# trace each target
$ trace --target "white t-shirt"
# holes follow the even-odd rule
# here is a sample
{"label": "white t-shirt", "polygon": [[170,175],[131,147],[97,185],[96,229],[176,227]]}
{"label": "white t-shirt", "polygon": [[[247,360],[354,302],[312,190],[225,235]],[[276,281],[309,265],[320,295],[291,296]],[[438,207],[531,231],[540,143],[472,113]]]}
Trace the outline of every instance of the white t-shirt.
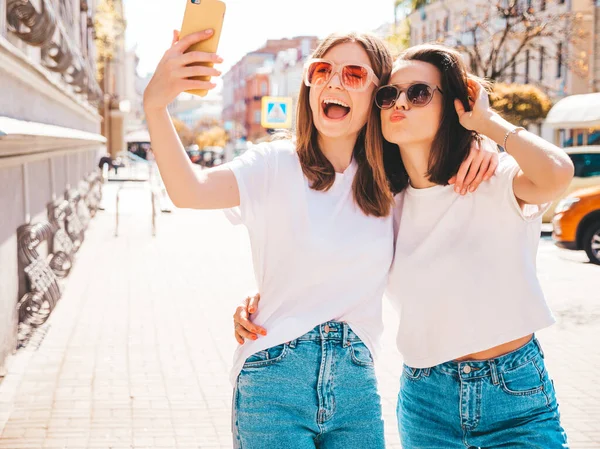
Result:
{"label": "white t-shirt", "polygon": [[396,196],[394,219],[397,234],[395,254],[386,294],[396,307],[400,316],[397,344],[406,364],[415,368],[427,368],[520,338],[553,324],[554,319],[547,305],[536,274],[536,254],[540,237],[541,217],[547,206],[526,205],[523,210],[519,206],[513,192],[513,178],[520,171],[516,161],[505,153],[500,156],[499,168],[489,182],[482,183],[476,192],[461,196],[455,193],[452,186],[436,186],[424,189],[408,188]]}
{"label": "white t-shirt", "polygon": [[336,174],[335,184],[326,192],[313,190],[303,173],[294,144],[287,139],[255,146],[227,165],[236,177],[240,193],[240,207],[228,210],[227,214],[231,221],[244,224],[249,232],[256,283],[261,295],[259,310],[253,317],[253,321],[267,330],[268,335],[246,343],[238,348],[234,356],[231,380],[235,382],[245,360],[254,353],[298,338],[318,325],[331,320],[345,321],[375,355],[382,331],[382,297],[393,255],[393,215],[383,218],[366,216],[354,202],[352,185],[357,166],[353,161],[343,174]]}

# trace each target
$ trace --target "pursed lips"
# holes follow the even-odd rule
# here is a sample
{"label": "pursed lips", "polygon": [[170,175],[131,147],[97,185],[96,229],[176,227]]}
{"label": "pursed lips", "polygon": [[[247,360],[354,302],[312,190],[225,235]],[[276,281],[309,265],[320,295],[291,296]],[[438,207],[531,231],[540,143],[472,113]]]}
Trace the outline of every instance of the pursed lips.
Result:
{"label": "pursed lips", "polygon": [[398,122],[403,120],[407,117],[406,116],[404,113],[397,111],[396,111],[391,115],[390,120],[392,122]]}

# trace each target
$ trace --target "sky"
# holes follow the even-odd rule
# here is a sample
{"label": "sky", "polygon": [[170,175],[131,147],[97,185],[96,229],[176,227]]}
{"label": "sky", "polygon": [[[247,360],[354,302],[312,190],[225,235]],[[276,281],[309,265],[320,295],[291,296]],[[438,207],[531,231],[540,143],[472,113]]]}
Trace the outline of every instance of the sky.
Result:
{"label": "sky", "polygon": [[[385,23],[393,22],[393,0],[226,0],[226,14],[218,53],[225,61],[217,67],[224,73],[247,53],[259,48],[269,39],[276,39],[301,35],[313,35],[324,37],[333,31],[348,31],[352,30],[367,31],[373,30]],[[126,18],[127,22],[126,43],[127,50],[135,47],[140,60],[138,71],[142,76],[153,71],[172,41],[172,30],[180,28],[187,0],[124,0]]]}

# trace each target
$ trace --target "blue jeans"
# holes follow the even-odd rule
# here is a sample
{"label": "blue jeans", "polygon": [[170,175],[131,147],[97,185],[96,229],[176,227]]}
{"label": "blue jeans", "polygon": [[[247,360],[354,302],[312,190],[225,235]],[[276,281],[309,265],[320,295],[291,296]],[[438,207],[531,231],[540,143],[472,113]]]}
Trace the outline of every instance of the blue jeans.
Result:
{"label": "blue jeans", "polygon": [[233,397],[233,410],[232,429],[235,449],[264,449],[269,448],[302,449],[384,449],[384,428],[372,357],[368,349],[345,322],[329,322],[322,324],[295,340],[255,354],[248,358],[238,378]]}
{"label": "blue jeans", "polygon": [[431,368],[415,369],[404,366],[398,402],[397,415],[401,441],[404,449],[526,448],[531,449],[555,449],[568,447],[565,432],[561,426],[554,386],[545,368],[543,353],[535,336],[529,343],[515,351],[497,358],[484,361],[448,362]]}

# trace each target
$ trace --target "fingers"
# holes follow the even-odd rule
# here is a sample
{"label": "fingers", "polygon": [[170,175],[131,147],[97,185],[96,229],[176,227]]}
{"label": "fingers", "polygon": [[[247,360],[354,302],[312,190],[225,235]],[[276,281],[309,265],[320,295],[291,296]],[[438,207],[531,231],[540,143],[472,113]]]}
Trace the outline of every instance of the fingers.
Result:
{"label": "fingers", "polygon": [[484,175],[483,179],[487,181],[488,180],[494,175],[499,163],[499,157],[497,154],[493,155],[492,155],[488,169]]}
{"label": "fingers", "polygon": [[267,333],[265,329],[253,323],[249,319],[249,315],[247,305],[241,305],[236,308],[236,311],[233,316],[234,322],[236,325],[236,329],[239,333],[242,328],[251,333],[255,334],[253,340],[257,340],[257,335],[265,336]]}
{"label": "fingers", "polygon": [[236,337],[236,339],[238,335],[243,339],[257,340],[258,336],[255,334],[248,331],[243,325],[238,323],[239,324],[235,327]]}
{"label": "fingers", "polygon": [[222,58],[214,53],[211,53],[195,51],[183,54],[179,61],[183,66],[189,65],[193,63],[219,63],[224,62]]}
{"label": "fingers", "polygon": [[465,113],[465,109],[463,104],[462,103],[459,99],[455,99],[455,101],[454,102],[456,111],[459,117],[459,118]]}
{"label": "fingers", "polygon": [[175,30],[173,30],[173,35],[171,47],[173,47],[179,40],[179,31]]}
{"label": "fingers", "polygon": [[243,345],[245,343],[245,339],[240,335],[238,333],[236,329],[234,332],[234,336],[238,344]]}
{"label": "fingers", "polygon": [[248,308],[248,312],[252,314],[253,313],[255,313],[258,309],[258,304],[260,300],[260,294],[258,293],[249,299]]}
{"label": "fingers", "polygon": [[[248,330],[243,323],[248,323],[247,316],[248,318],[247,306],[247,302],[246,304],[238,306],[233,316],[234,324],[234,333],[235,337],[238,342],[243,341],[247,338],[252,340],[256,340],[258,338],[255,334],[251,334]],[[246,297],[246,302],[248,299]]]}
{"label": "fingers", "polygon": [[220,76],[221,72],[211,67],[201,66],[193,66],[191,67],[184,67],[178,71],[178,76],[181,78],[190,78],[196,76]]}
{"label": "fingers", "polygon": [[469,86],[468,89],[468,97],[470,109],[473,110],[477,96],[476,91],[471,87],[473,86]]}
{"label": "fingers", "polygon": [[253,323],[247,318],[247,314],[241,314],[237,320],[237,323],[239,323],[238,332],[242,328],[254,334],[254,340],[256,339],[258,334],[266,337],[267,333],[265,329]]}
{"label": "fingers", "polygon": [[215,88],[216,84],[208,81],[194,80],[184,80],[181,85],[182,90],[186,91],[189,90],[211,90]]}
{"label": "fingers", "polygon": [[206,40],[212,36],[214,32],[212,29],[209,29],[190,34],[184,37],[177,42],[174,46],[176,50],[182,53],[186,51],[190,46],[201,41]]}
{"label": "fingers", "polygon": [[478,81],[474,80],[476,79],[468,78],[467,83],[469,93],[474,99],[478,97],[480,93],[480,90],[483,90],[481,85]]}
{"label": "fingers", "polygon": [[483,164],[485,159],[486,162],[488,162],[483,152],[476,150],[477,152],[470,166],[466,177],[465,178],[461,192],[461,194],[466,193],[467,189],[472,192],[471,188],[470,190],[471,185],[478,175]]}
{"label": "fingers", "polygon": [[467,189],[464,186],[464,182],[467,174],[474,158],[472,151],[467,158],[461,165],[456,175],[455,188],[455,192],[463,194],[462,191]]}
{"label": "fingers", "polygon": [[487,171],[487,169],[489,166],[491,158],[486,156],[483,161],[478,171],[477,175],[473,181],[469,186],[469,190],[470,192],[474,192],[479,186],[484,179],[484,175]]}

